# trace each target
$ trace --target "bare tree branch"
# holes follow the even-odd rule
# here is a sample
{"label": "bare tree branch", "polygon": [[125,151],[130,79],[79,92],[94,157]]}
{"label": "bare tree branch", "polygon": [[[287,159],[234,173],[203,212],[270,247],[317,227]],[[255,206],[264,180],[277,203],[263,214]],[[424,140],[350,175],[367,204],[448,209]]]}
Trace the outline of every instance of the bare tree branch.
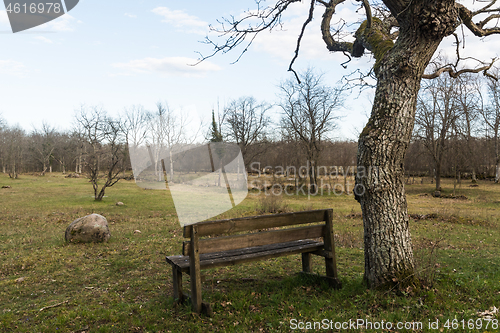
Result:
{"label": "bare tree branch", "polygon": [[372,25],[372,14],[370,5],[368,1],[369,0],[358,0],[362,2],[365,10],[367,21],[366,28],[370,29]]}
{"label": "bare tree branch", "polygon": [[330,31],[330,26],[333,15],[335,11],[336,6],[345,0],[331,0],[326,8],[322,18],[321,27],[322,37],[329,51],[335,52],[339,51],[344,52],[351,54],[353,53],[353,43],[349,42],[339,42],[334,40]]}
{"label": "bare tree branch", "polygon": [[[267,30],[272,30],[276,27],[281,25],[281,16],[286,9],[292,4],[302,0],[280,0],[272,7],[260,8],[260,1],[256,1],[258,7],[256,11],[247,11],[246,16],[240,19],[235,19],[233,16],[229,19],[225,19],[222,21],[218,21],[221,27],[218,29],[210,25],[210,31],[219,33],[219,37],[226,37],[224,44],[219,44],[207,36],[203,42],[210,45],[215,49],[210,55],[204,56],[199,52],[200,58],[195,65],[220,53],[224,54],[234,49],[246,41],[249,36],[251,36],[250,40],[235,62],[237,62],[248,49],[257,35],[261,32]],[[247,27],[242,28],[247,22],[251,22],[255,20],[261,21],[256,24],[250,23]]]}
{"label": "bare tree branch", "polygon": [[500,14],[495,14],[491,15],[484,20],[479,22],[478,23],[477,25],[482,28],[490,21],[494,19],[498,19],[500,18]]}
{"label": "bare tree branch", "polygon": [[300,79],[297,73],[296,72],[292,67],[299,54],[300,44],[304,34],[306,26],[312,21],[313,17],[315,1],[316,0],[312,0],[310,5],[309,14],[307,19],[304,23],[303,25],[297,41],[297,45],[295,50],[295,54],[293,58],[290,63],[288,71],[289,71],[293,72],[299,84],[301,83]]}
{"label": "bare tree branch", "polygon": [[[464,6],[464,5],[456,3],[456,6],[459,12],[460,18],[466,27],[475,35],[479,37],[482,37],[500,33],[500,27],[488,28],[484,29],[484,25],[492,19],[494,19],[496,15],[492,15],[492,17],[488,18],[477,24],[472,21],[473,17],[479,13],[483,13],[486,11],[480,11],[474,13]],[[499,9],[493,10],[497,12],[500,10]],[[497,0],[493,0],[492,3],[493,3]]]}
{"label": "bare tree branch", "polygon": [[425,74],[421,77],[424,79],[434,79],[438,77],[442,74],[446,72],[448,73],[450,77],[455,78],[465,73],[478,73],[482,72],[486,76],[490,77],[493,75],[486,73],[493,65],[496,60],[495,57],[490,64],[480,67],[474,69],[468,68],[463,69],[456,71],[456,65],[450,64],[445,65],[438,69],[433,73],[429,74]]}
{"label": "bare tree branch", "polygon": [[491,7],[495,4],[497,0],[491,0],[493,1],[489,1],[489,2],[486,6],[482,8],[477,11],[473,12],[472,15],[474,16],[478,14],[485,13],[489,12]]}

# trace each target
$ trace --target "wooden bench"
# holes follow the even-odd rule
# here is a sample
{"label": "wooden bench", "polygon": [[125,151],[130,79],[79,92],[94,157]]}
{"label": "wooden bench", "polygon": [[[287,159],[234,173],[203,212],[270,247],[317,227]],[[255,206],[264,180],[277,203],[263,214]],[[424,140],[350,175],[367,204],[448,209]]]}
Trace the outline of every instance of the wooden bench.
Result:
{"label": "wooden bench", "polygon": [[[174,297],[178,302],[184,302],[188,297],[182,292],[182,272],[190,275],[192,309],[197,313],[203,312],[210,315],[211,309],[209,304],[202,302],[202,295],[200,270],[237,264],[294,254],[302,253],[302,271],[307,274],[311,274],[312,270],[311,254],[318,255],[325,258],[326,276],[320,276],[335,288],[340,288],[341,284],[337,276],[333,228],[332,221],[333,209],[326,209],[282,214],[248,217],[233,219],[201,222],[184,226],[183,233],[184,237],[191,239],[183,243],[183,255],[169,256],[165,260],[172,265]],[[316,223],[312,225],[298,227],[288,227],[309,223]],[[271,228],[280,228],[274,230],[265,230]]]}

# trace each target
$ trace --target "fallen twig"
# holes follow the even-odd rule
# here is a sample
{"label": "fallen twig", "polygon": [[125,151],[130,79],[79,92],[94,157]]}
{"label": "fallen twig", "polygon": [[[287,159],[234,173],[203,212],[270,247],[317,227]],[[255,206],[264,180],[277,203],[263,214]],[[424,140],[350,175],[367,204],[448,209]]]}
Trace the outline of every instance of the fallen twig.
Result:
{"label": "fallen twig", "polygon": [[69,300],[68,300],[52,305],[41,308],[39,311],[41,311],[51,308],[57,307],[61,305],[69,302]]}

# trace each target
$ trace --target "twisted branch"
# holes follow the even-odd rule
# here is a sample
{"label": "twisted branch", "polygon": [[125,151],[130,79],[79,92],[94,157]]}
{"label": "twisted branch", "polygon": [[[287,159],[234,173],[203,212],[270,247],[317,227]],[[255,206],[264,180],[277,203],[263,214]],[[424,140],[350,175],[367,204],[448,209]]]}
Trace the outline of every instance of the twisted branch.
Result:
{"label": "twisted branch", "polygon": [[[500,33],[500,28],[498,27],[488,28],[484,29],[484,25],[493,19],[500,18],[499,14],[494,14],[482,21],[477,24],[473,22],[473,17],[479,13],[492,12],[498,12],[500,9],[490,10],[482,10],[475,12],[470,11],[470,10],[461,4],[456,3],[456,6],[459,12],[459,16],[465,26],[475,35],[479,37],[483,37],[491,35]],[[497,0],[493,0],[491,6]]]}
{"label": "twisted branch", "polygon": [[483,72],[484,75],[493,78],[497,80],[493,75],[487,72],[493,65],[497,59],[493,59],[491,63],[484,66],[473,69],[467,68],[456,71],[456,65],[448,64],[440,68],[433,73],[429,74],[425,74],[421,77],[424,79],[433,79],[438,77],[442,74],[446,72],[448,73],[450,77],[455,78],[463,74],[468,73],[478,73]]}

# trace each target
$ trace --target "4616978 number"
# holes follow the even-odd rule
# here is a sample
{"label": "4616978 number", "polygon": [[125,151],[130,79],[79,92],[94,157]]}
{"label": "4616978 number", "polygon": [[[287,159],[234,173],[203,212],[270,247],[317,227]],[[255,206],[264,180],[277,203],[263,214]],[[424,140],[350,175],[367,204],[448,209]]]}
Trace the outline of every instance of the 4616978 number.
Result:
{"label": "4616978 number", "polygon": [[461,329],[464,330],[468,329],[471,330],[490,329],[497,330],[499,327],[499,319],[480,318],[475,320],[473,319],[466,320],[462,319],[462,320],[455,319],[451,320],[449,318],[443,326],[449,330]]}
{"label": "4616978 number", "polygon": [[52,13],[60,14],[63,10],[60,3],[52,3],[48,2],[46,3],[33,3],[29,4],[25,3],[22,4],[18,3],[9,3],[6,9],[7,13],[16,13],[14,14],[22,13],[29,14],[29,13],[33,14],[37,13],[41,14],[43,13],[47,14]]}

